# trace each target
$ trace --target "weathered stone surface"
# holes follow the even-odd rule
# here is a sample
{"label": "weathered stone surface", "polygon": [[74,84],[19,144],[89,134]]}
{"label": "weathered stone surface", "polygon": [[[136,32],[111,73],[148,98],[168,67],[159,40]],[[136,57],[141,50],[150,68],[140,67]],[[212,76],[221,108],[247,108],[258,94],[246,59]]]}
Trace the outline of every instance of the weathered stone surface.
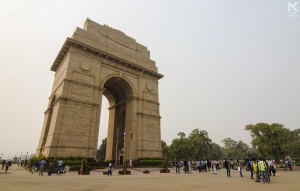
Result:
{"label": "weathered stone surface", "polygon": [[47,110],[46,111],[41,135],[36,155],[43,155],[47,157],[66,156],[78,156],[92,158],[96,158],[102,96],[106,96],[110,103],[109,114],[108,134],[106,160],[114,160],[116,156],[117,133],[118,131],[118,159],[134,159],[149,157],[161,157],[161,144],[158,90],[158,80],[164,76],[157,72],[155,62],[150,59],[150,53],[145,46],[140,44],[120,31],[87,19],[82,30],[78,27],[70,39],[68,37],[50,69],[55,72],[55,76]]}

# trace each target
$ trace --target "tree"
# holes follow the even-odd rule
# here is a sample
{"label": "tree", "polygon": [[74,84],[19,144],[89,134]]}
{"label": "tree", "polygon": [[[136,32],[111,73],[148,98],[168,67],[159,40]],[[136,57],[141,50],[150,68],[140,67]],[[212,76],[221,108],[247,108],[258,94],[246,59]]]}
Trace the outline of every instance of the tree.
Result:
{"label": "tree", "polygon": [[104,138],[102,141],[101,145],[100,145],[98,150],[97,151],[97,159],[100,160],[105,160],[106,154],[106,148],[107,142],[107,138]]}
{"label": "tree", "polygon": [[216,143],[212,143],[211,150],[212,151],[208,154],[208,158],[212,159],[216,159],[218,160],[224,158],[224,153],[220,145]]}
{"label": "tree", "polygon": [[171,154],[173,158],[182,159],[188,158],[192,156],[192,152],[190,142],[185,136],[185,133],[181,132],[179,133],[178,134],[179,138],[175,138],[172,142],[170,146],[170,148]]}
{"label": "tree", "polygon": [[245,158],[247,153],[249,149],[249,146],[247,144],[240,140],[238,141],[233,140],[230,138],[226,138],[222,140],[222,143],[224,143],[224,149],[225,155],[229,158],[237,159],[241,159]]}
{"label": "tree", "polygon": [[222,140],[222,142],[224,145],[224,150],[225,154],[227,157],[228,158],[235,158],[235,154],[237,143],[236,141],[231,139],[232,138],[226,138]]}
{"label": "tree", "polygon": [[163,158],[168,159],[170,159],[170,148],[166,143],[165,141],[161,140],[162,152],[162,154]]}
{"label": "tree", "polygon": [[237,151],[236,154],[237,152],[236,158],[239,159],[243,159],[247,158],[247,155],[246,155],[250,149],[248,145],[249,144],[244,143],[243,141],[239,140],[237,144],[236,151]]}
{"label": "tree", "polygon": [[292,137],[292,134],[289,129],[285,128],[284,125],[276,123],[271,124],[263,123],[257,123],[256,125],[250,124],[245,127],[245,130],[250,131],[250,133],[253,139],[252,142],[253,147],[254,147],[263,158],[269,157],[273,157],[277,160],[282,158],[285,153],[285,149]]}
{"label": "tree", "polygon": [[195,159],[207,158],[209,152],[210,154],[212,146],[212,142],[211,140],[208,136],[208,134],[206,131],[197,129],[195,129],[190,133],[188,138],[190,143],[191,143],[192,157]]}
{"label": "tree", "polygon": [[299,128],[293,131],[291,131],[292,135],[292,137],[287,145],[286,144],[284,151],[285,149],[285,154],[293,157],[298,157],[296,158],[300,157],[300,128]]}

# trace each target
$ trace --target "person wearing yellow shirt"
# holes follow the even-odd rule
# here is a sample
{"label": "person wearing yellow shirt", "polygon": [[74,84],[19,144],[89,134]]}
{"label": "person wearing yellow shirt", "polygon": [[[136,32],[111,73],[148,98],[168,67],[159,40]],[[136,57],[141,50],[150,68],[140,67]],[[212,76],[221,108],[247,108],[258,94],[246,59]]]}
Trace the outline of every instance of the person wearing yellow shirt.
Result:
{"label": "person wearing yellow shirt", "polygon": [[258,163],[258,167],[259,173],[260,171],[262,176],[263,182],[265,182],[269,183],[269,177],[266,171],[267,169],[266,162],[265,164],[264,159],[263,161],[261,157]]}
{"label": "person wearing yellow shirt", "polygon": [[256,175],[255,182],[260,182],[259,178],[259,174],[257,162],[258,161],[254,160],[252,162],[252,167],[255,174]]}

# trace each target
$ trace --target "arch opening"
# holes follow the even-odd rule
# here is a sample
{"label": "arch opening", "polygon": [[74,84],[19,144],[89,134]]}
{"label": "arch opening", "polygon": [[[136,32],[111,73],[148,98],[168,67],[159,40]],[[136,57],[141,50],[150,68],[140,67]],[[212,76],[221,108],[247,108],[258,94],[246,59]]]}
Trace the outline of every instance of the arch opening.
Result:
{"label": "arch opening", "polygon": [[128,160],[129,152],[131,152],[130,143],[130,136],[132,129],[131,120],[132,116],[133,115],[125,111],[132,109],[133,105],[131,99],[133,96],[133,92],[132,88],[128,82],[124,79],[120,77],[112,77],[105,82],[104,87],[103,95],[107,98],[109,106],[108,109],[107,141],[106,150],[106,156],[105,160],[112,161],[116,164],[123,164],[124,160]]}

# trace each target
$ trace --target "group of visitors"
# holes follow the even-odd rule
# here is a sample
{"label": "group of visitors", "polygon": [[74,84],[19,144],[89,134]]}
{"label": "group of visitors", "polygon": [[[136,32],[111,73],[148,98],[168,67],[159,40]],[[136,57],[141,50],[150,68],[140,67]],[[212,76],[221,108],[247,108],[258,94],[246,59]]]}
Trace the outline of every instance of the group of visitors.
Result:
{"label": "group of visitors", "polygon": [[12,161],[10,160],[3,160],[1,164],[2,164],[2,169],[6,168],[5,169],[5,172],[6,174],[9,168],[12,164]]}
{"label": "group of visitors", "polygon": [[18,167],[21,167],[19,166],[24,167],[25,165],[25,161],[22,159],[21,158],[18,162]]}
{"label": "group of visitors", "polygon": [[[240,177],[243,177],[243,169],[245,166],[247,170],[250,171],[251,179],[255,179],[255,182],[259,182],[270,183],[270,176],[276,176],[276,166],[275,161],[270,159],[264,160],[260,157],[257,161],[254,157],[253,159],[242,162],[238,160],[236,164]],[[198,172],[206,172],[212,170],[216,176],[218,170],[220,170],[220,161],[215,159],[211,160],[206,160],[200,159],[202,160],[191,161],[187,159],[181,161],[176,159],[174,163],[176,169],[176,173],[179,174],[182,166],[184,173],[190,173],[194,170],[193,166],[197,167]],[[234,169],[234,163],[232,159],[228,161],[226,157],[223,162],[221,160],[221,165],[226,169],[226,173],[227,177],[231,177],[231,169]],[[291,159],[285,159],[285,168],[289,168],[292,172]]]}
{"label": "group of visitors", "polygon": [[[261,158],[259,158],[259,160],[252,159],[251,164],[252,162],[252,166],[251,173],[253,170],[253,174],[255,174],[255,182],[261,182],[261,179],[265,184],[265,182],[270,183],[270,178],[272,175],[272,173],[274,177],[275,176],[276,170],[276,165],[274,164],[274,160],[269,160],[271,159],[265,160],[264,160]],[[253,179],[254,179],[253,176],[250,177]],[[252,173],[250,174],[252,175]]]}
{"label": "group of visitors", "polygon": [[[39,172],[39,176],[43,176],[43,174],[45,170],[45,166],[47,165],[47,168],[48,176],[51,176],[53,171],[54,171],[54,165],[52,161],[53,160],[49,160],[48,166],[46,161],[42,159],[43,160],[37,161],[31,161],[29,168],[31,173]],[[60,175],[61,173],[62,166],[64,161],[60,160],[57,163],[57,175]]]}
{"label": "group of visitors", "polygon": [[217,170],[219,170],[220,166],[220,165],[219,161],[214,159],[212,160],[197,159],[196,161],[191,161],[188,159],[183,160],[181,161],[177,159],[176,159],[174,163],[175,165],[177,175],[178,174],[180,174],[180,169],[182,165],[184,173],[189,173],[193,171],[193,165],[196,164],[198,172],[202,172],[213,171],[213,174],[217,174]]}

